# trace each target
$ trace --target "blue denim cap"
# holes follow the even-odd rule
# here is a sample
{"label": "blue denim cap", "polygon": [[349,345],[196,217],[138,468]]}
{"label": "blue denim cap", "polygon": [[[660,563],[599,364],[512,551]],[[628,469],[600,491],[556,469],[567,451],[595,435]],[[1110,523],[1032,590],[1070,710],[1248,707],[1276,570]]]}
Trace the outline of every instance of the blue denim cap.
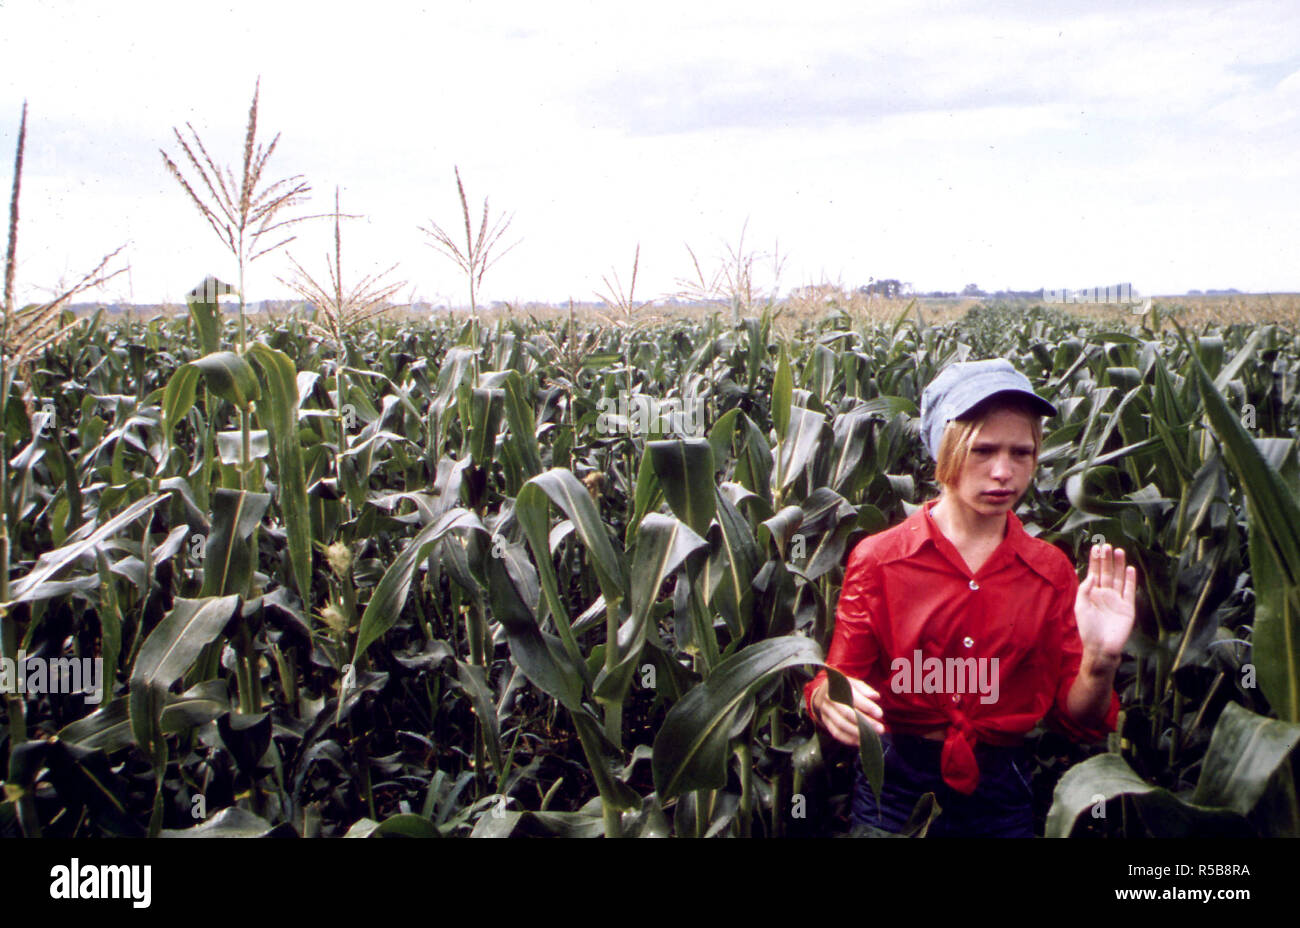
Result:
{"label": "blue denim cap", "polygon": [[1053,405],[1033,392],[1031,381],[1004,359],[991,359],[982,361],[953,363],[944,369],[923,391],[921,406],[921,427],[922,437],[932,457],[936,460],[940,441],[947,423],[951,420],[960,418],[984,400],[999,393],[1013,393],[1025,395],[1042,416],[1056,416],[1057,410]]}

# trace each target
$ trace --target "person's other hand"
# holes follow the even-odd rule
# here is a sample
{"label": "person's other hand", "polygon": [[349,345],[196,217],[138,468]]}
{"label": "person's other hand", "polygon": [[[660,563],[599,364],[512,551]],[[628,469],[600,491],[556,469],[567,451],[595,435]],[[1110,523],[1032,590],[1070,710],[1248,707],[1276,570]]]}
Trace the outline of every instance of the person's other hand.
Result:
{"label": "person's other hand", "polygon": [[886,730],[883,724],[883,711],[876,701],[879,697],[878,693],[862,680],[848,677],[854,704],[852,708],[831,699],[829,695],[829,680],[823,681],[814,691],[811,702],[823,728],[837,741],[855,747],[859,745],[859,732],[854,709],[866,716],[868,724],[880,735]]}

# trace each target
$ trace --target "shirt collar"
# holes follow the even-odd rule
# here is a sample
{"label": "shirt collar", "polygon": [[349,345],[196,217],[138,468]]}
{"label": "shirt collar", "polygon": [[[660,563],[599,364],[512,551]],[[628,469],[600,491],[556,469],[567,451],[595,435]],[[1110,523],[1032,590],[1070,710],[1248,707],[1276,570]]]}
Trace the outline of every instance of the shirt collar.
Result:
{"label": "shirt collar", "polygon": [[[1037,541],[1024,530],[1023,525],[1015,513],[1008,510],[1006,532],[1001,547],[994,557],[999,557],[1003,546],[1014,556],[1018,556],[1027,566],[1051,582],[1054,576],[1050,564],[1044,556]],[[927,541],[937,547],[937,539],[942,534],[928,513],[939,500],[931,499],[913,512],[899,527],[904,530],[900,548],[897,552],[898,559],[913,556]]]}

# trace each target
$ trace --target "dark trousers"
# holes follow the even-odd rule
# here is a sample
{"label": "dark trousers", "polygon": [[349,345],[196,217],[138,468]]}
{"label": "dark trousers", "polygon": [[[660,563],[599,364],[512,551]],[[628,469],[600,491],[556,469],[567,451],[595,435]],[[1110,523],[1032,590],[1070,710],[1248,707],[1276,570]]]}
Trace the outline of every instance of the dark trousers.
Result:
{"label": "dark trousers", "polygon": [[900,833],[919,799],[925,792],[933,792],[941,811],[926,833],[932,837],[1034,837],[1032,793],[1028,780],[1029,756],[1025,746],[1006,747],[978,744],[975,753],[981,776],[976,791],[967,797],[943,783],[939,768],[943,742],[914,736],[883,734],[885,775],[879,806],[858,761],[850,819],[853,825],[871,825],[889,832]]}

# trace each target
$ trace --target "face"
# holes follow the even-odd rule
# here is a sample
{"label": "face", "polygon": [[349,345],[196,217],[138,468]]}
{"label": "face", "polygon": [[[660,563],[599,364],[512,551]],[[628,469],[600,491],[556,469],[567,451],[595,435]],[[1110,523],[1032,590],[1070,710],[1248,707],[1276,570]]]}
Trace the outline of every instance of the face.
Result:
{"label": "face", "polygon": [[977,432],[956,485],[946,489],[953,500],[979,515],[990,516],[1007,512],[1013,508],[1028,488],[1036,467],[1033,435],[1030,423],[1025,413],[1009,409],[994,409],[987,414]]}

